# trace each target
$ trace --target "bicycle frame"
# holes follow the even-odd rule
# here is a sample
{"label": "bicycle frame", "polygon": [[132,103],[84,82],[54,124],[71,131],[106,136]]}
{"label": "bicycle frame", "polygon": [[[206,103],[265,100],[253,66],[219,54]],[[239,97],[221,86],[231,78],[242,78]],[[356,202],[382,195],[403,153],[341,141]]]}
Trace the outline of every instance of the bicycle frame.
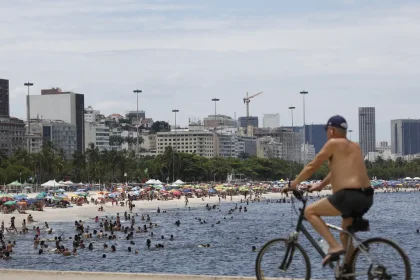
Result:
{"label": "bicycle frame", "polygon": [[[307,204],[307,200],[302,198],[301,200],[303,204],[303,208],[299,208],[300,213],[299,216],[295,231],[289,236],[290,243],[287,247],[285,256],[279,268],[285,271],[290,265],[293,257],[294,249],[293,243],[297,243],[298,237],[300,232],[304,235],[319,254],[324,259],[326,255],[318,243],[311,235],[308,231],[303,224],[303,221],[306,220],[304,216],[304,212]],[[345,259],[350,251],[350,246],[354,240],[357,244],[356,245],[367,258],[372,262],[362,243],[363,242],[352,233],[341,228],[337,226],[327,223],[328,228],[339,232],[348,235],[349,238],[347,246],[347,252],[344,257]],[[329,263],[329,267],[334,271],[336,276],[339,276],[340,273],[339,268],[340,265],[335,266],[331,263]],[[356,276],[354,275],[345,275],[348,276]]]}

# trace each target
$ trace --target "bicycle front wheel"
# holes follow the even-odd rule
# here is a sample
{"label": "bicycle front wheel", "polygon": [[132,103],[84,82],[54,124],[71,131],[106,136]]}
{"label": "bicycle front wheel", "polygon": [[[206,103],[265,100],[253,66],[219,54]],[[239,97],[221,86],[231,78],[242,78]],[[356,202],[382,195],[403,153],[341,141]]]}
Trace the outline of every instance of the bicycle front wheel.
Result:
{"label": "bicycle front wheel", "polygon": [[272,279],[294,279],[309,280],[311,276],[311,270],[309,257],[300,244],[293,242],[291,242],[287,239],[279,238],[281,239],[275,239],[268,242],[262,247],[257,257],[256,264],[256,272],[257,280]]}
{"label": "bicycle front wheel", "polygon": [[355,249],[350,262],[351,272],[353,278],[358,280],[362,279],[373,280],[411,280],[411,266],[409,258],[401,248],[397,244],[390,240],[382,238],[374,238],[364,241],[359,247]]}

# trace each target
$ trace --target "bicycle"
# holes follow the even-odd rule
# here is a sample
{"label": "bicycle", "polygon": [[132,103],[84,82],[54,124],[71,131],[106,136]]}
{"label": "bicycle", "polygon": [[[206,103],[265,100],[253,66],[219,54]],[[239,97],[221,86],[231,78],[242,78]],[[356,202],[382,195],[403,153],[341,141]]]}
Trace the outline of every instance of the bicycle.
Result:
{"label": "bicycle", "polygon": [[[403,280],[411,280],[411,266],[409,258],[401,248],[391,240],[379,237],[367,239],[363,241],[356,236],[357,232],[369,231],[369,221],[360,217],[355,217],[352,225],[345,229],[326,223],[329,228],[345,234],[349,237],[346,252],[343,259],[347,259],[350,246],[354,242],[355,248],[350,259],[349,265],[345,266],[344,261],[340,265],[340,259],[334,262],[330,262],[328,266],[332,269],[336,280],[340,279],[345,280],[366,279],[371,280],[392,280],[396,279]],[[303,225],[304,218],[304,212],[307,205],[308,197],[303,191],[292,190],[295,198],[303,203],[303,207],[299,209],[299,216],[295,231],[291,233],[288,238],[280,238],[274,239],[265,243],[259,252],[256,262],[256,276],[258,280],[269,279],[280,279],[275,277],[270,273],[266,274],[262,266],[263,257],[271,257],[268,250],[275,245],[282,245],[285,249],[284,255],[278,250],[273,253],[281,253],[281,256],[274,256],[274,259],[269,263],[268,267],[276,266],[277,270],[284,273],[281,277],[293,279],[302,279],[309,280],[311,277],[311,266],[308,254],[298,242],[298,238],[301,232],[305,236],[321,257],[324,258],[326,254],[318,243]],[[376,260],[371,253],[372,248],[378,244],[383,244],[392,249],[403,259],[403,267],[398,267],[393,271]],[[295,278],[295,274],[290,275],[290,269],[297,267],[299,272],[304,274]],[[362,257],[361,265],[365,267],[363,272],[358,272],[359,266],[357,262]],[[394,251],[394,255],[388,255],[388,259],[395,263],[396,255]],[[405,272],[403,276],[394,274],[398,272]],[[302,258],[298,260],[299,252]],[[383,251],[378,253],[384,255]]]}

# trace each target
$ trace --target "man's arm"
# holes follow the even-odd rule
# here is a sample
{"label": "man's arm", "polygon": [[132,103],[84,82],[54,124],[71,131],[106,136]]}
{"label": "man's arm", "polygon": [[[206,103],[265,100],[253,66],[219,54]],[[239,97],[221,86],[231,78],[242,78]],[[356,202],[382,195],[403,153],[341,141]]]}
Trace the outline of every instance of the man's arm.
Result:
{"label": "man's arm", "polygon": [[331,172],[323,179],[325,180],[321,180],[323,181],[311,187],[309,191],[320,191],[324,188],[330,183],[331,179]]}
{"label": "man's arm", "polygon": [[[304,168],[298,176],[290,185],[293,189],[297,186],[302,182],[306,180],[327,160],[328,160],[333,153],[336,141],[333,138],[326,143],[322,149],[310,163],[304,167]],[[326,180],[329,177],[327,176]]]}

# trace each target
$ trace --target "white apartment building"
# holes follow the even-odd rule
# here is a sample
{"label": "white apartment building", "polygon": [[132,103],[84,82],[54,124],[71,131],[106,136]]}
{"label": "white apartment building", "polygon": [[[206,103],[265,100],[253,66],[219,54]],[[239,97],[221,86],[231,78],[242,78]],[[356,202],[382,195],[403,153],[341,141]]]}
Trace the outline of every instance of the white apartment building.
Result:
{"label": "white apartment building", "polygon": [[237,134],[227,133],[219,133],[217,136],[216,155],[220,156],[221,157],[238,157],[240,153],[245,151],[245,146],[243,142],[239,142],[238,140],[238,136]]}
{"label": "white apartment building", "polygon": [[100,150],[98,151],[109,150],[110,150],[110,146],[109,142],[110,132],[109,127],[108,127],[104,124],[99,123],[95,122],[85,122],[85,149],[91,148],[90,147],[91,143],[92,144]]}
{"label": "white apartment building", "polygon": [[165,152],[165,148],[169,146],[173,147],[176,151],[186,153],[194,153],[201,156],[209,158],[215,157],[216,153],[217,136],[213,133],[208,131],[198,131],[178,130],[167,132],[157,132],[157,154],[162,154]]}
{"label": "white apartment building", "polygon": [[88,106],[85,110],[84,116],[85,118],[85,122],[95,122],[99,121],[100,110],[95,110],[90,106]]}
{"label": "white apartment building", "polygon": [[280,114],[276,113],[278,114],[264,114],[263,117],[263,128],[275,128],[280,127]]}

